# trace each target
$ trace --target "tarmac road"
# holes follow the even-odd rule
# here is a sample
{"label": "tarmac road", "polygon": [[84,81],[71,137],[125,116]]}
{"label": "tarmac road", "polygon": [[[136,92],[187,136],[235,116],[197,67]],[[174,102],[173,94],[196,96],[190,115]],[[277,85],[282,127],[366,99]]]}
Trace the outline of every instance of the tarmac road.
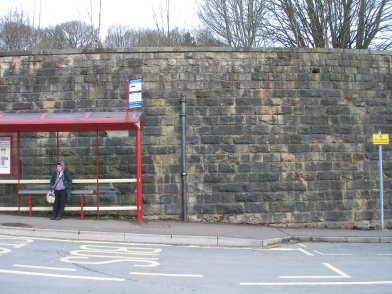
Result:
{"label": "tarmac road", "polygon": [[392,263],[392,245],[385,243],[360,244],[356,243],[304,243],[286,244],[265,248],[242,248],[207,246],[191,246],[148,244],[125,242],[92,241],[0,235],[0,283],[2,287],[2,293],[52,293],[61,289],[61,293],[139,293],[143,294],[156,293],[271,293],[318,293],[322,294],[337,293],[389,293],[392,282],[392,274],[390,270]]}

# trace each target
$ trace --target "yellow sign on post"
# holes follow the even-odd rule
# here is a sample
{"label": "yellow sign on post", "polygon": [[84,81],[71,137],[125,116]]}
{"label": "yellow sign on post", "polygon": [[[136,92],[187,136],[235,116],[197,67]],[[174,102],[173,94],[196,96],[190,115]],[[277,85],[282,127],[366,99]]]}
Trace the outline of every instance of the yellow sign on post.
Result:
{"label": "yellow sign on post", "polygon": [[373,134],[373,144],[376,145],[380,145],[389,144],[389,135],[387,134]]}

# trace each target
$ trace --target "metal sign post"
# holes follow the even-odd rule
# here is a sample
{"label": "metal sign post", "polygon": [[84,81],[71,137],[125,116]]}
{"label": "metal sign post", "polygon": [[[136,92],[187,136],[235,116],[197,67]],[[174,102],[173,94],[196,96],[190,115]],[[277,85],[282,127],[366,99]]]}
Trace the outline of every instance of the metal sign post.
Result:
{"label": "metal sign post", "polygon": [[380,190],[380,220],[381,230],[384,230],[384,216],[383,201],[384,203],[383,196],[383,179],[382,158],[382,145],[385,144],[389,144],[389,138],[388,134],[381,134],[381,131],[379,131],[378,134],[373,134],[373,143],[374,145],[378,145],[379,167]]}

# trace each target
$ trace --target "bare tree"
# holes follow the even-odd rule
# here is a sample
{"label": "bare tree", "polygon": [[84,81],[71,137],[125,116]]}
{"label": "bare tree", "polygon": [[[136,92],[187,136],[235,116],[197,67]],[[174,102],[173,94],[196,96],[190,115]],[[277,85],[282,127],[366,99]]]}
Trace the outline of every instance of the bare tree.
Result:
{"label": "bare tree", "polygon": [[34,28],[30,24],[29,18],[22,12],[14,11],[8,14],[0,19],[0,50],[8,51],[23,50],[27,50],[31,49],[35,46],[36,38],[36,32]]}
{"label": "bare tree", "polygon": [[39,40],[39,44],[36,46],[41,49],[55,49],[78,48],[86,48],[93,47],[96,43],[97,38],[99,38],[97,29],[83,22],[79,21],[69,21],[56,26],[38,30]]}
{"label": "bare tree", "polygon": [[170,20],[170,0],[166,0],[166,4],[163,8],[160,4],[158,8],[158,13],[154,8],[153,11],[153,17],[158,34],[159,38],[158,41],[158,46],[171,46],[171,38],[170,31],[171,33]]}
{"label": "bare tree", "polygon": [[106,37],[104,41],[104,46],[107,48],[124,48],[138,46],[139,40],[140,32],[136,30],[123,25],[112,25],[109,29]]}
{"label": "bare tree", "polygon": [[[138,47],[157,47],[164,43],[168,43],[164,36],[159,35],[158,31],[151,29],[141,29],[137,30],[121,25],[116,25],[110,27],[107,35],[104,42],[104,47],[109,48],[117,48]],[[176,28],[171,31],[170,34],[171,42],[172,46],[196,46],[196,42],[194,37],[190,32]]]}
{"label": "bare tree", "polygon": [[101,27],[102,7],[102,0],[99,0],[98,17],[98,25],[96,29],[94,23],[93,0],[90,0],[90,10],[87,10],[87,15],[89,16],[90,20],[91,35],[95,38],[94,39],[92,44],[94,47],[98,47],[101,46],[100,34],[101,32]]}
{"label": "bare tree", "polygon": [[80,21],[71,21],[60,24],[56,29],[57,37],[63,42],[63,48],[87,48],[92,46],[99,37],[98,34],[98,30],[92,26]]}
{"label": "bare tree", "polygon": [[194,36],[193,36],[191,32],[188,31],[183,34],[182,33],[181,44],[182,46],[191,47],[197,46],[196,45],[196,40]]}
{"label": "bare tree", "polygon": [[387,0],[376,1],[364,0],[359,0],[356,9],[358,10],[357,27],[357,32],[355,36],[356,44],[356,48],[360,49],[372,47],[379,49],[388,49],[392,48],[391,38],[392,28],[392,2]]}
{"label": "bare tree", "polygon": [[145,47],[159,47],[161,44],[162,43],[161,36],[156,30],[152,29],[144,29],[139,31],[138,46]]}
{"label": "bare tree", "polygon": [[60,25],[53,27],[49,27],[39,30],[39,37],[40,35],[38,48],[41,49],[59,49],[72,48],[69,44],[66,39],[66,36],[62,30]]}
{"label": "bare tree", "polygon": [[267,0],[204,0],[199,9],[199,18],[206,28],[221,41],[232,47],[244,47],[248,48],[257,46],[262,44],[264,33],[263,33],[265,18],[267,11]]}
{"label": "bare tree", "polygon": [[386,49],[391,48],[392,16],[392,2],[387,0],[276,0],[271,2],[269,29],[269,36],[278,44],[288,47],[349,48],[365,49],[369,48]]}
{"label": "bare tree", "polygon": [[209,46],[222,47],[226,46],[225,43],[224,43],[220,41],[216,38],[214,36],[208,29],[200,29],[195,31],[195,35],[196,41],[197,46]]}

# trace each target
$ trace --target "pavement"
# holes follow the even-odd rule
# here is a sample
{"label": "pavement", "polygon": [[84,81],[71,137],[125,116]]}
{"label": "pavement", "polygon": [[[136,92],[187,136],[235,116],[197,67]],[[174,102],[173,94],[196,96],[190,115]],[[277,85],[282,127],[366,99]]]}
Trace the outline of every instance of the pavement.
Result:
{"label": "pavement", "polygon": [[0,235],[23,236],[41,238],[52,238],[78,240],[143,243],[158,244],[239,247],[265,247],[292,242],[334,242],[357,243],[392,243],[392,230],[350,229],[327,229],[305,228],[289,228],[255,225],[243,225],[216,223],[184,222],[168,221],[146,221],[139,223],[133,220],[123,220],[88,218],[82,220],[76,217],[67,217],[57,221],[45,216],[30,216],[5,213],[0,213]]}

